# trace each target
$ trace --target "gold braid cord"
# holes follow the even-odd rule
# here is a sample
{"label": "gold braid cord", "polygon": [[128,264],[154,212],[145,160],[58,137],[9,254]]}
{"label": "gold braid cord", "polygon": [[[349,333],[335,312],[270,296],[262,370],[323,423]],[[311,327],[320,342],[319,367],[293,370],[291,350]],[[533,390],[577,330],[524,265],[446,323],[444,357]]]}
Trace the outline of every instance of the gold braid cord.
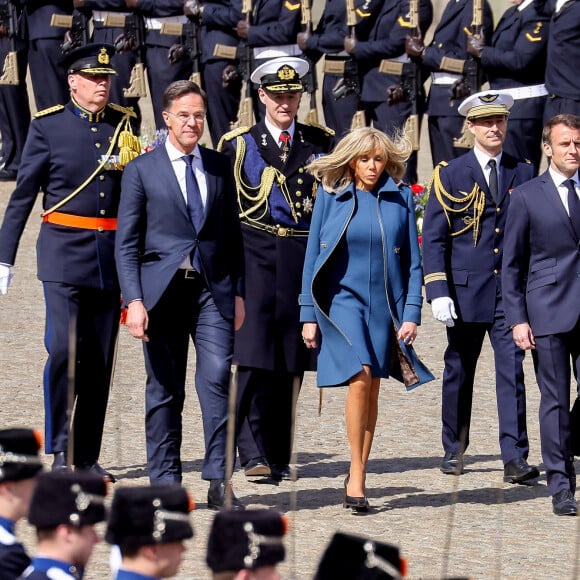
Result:
{"label": "gold braid cord", "polygon": [[[239,215],[240,219],[245,220],[249,223],[254,222],[259,222],[266,216],[268,209],[268,199],[274,185],[276,182],[290,208],[295,222],[298,223],[298,218],[296,214],[286,182],[286,176],[277,169],[271,166],[266,167],[262,173],[259,186],[253,186],[245,182],[243,178],[243,167],[246,151],[246,144],[245,139],[241,136],[236,136],[236,153],[234,165],[234,178],[238,195]],[[244,200],[249,206],[244,210]]]}
{"label": "gold braid cord", "polygon": [[[474,247],[478,242],[480,234],[480,224],[485,205],[485,193],[476,182],[471,191],[469,192],[458,191],[463,197],[456,197],[446,191],[441,181],[440,174],[440,169],[441,165],[438,165],[433,172],[432,177],[427,187],[429,196],[433,191],[445,214],[450,230],[451,228],[451,214],[467,214],[462,218],[465,225],[465,227],[457,231],[450,233],[451,237],[456,237],[473,228],[473,235]],[[473,206],[473,216],[467,215],[468,210]]]}

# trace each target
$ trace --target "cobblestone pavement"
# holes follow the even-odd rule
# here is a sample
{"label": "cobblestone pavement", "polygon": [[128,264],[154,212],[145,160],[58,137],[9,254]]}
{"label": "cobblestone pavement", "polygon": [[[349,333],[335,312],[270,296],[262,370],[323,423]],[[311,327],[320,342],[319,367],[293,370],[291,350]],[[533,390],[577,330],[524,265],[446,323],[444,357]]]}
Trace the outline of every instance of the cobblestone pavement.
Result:
{"label": "cobblestone pavement", "polygon": [[[398,544],[409,561],[409,578],[433,578],[462,574],[478,578],[580,578],[579,518],[557,518],[552,513],[544,475],[535,486],[504,485],[498,445],[492,359],[489,346],[485,347],[477,377],[471,440],[464,476],[457,478],[441,474],[438,468],[442,453],[440,441],[440,382],[445,335],[443,327],[433,321],[427,307],[416,348],[438,378],[435,382],[408,393],[395,381],[384,381],[381,388],[379,421],[368,476],[368,493],[373,509],[369,515],[353,515],[341,507],[341,487],[349,461],[343,419],[344,389],[325,390],[322,416],[317,415],[318,397],[314,374],[308,374],[299,399],[296,436],[298,480],[274,486],[247,482],[239,471],[233,476],[236,493],[249,508],[276,508],[290,514],[290,534],[287,538],[288,558],[282,568],[283,578],[311,578],[324,547],[335,530],[358,533]],[[39,224],[40,207],[37,203],[21,243],[13,283],[7,296],[0,296],[0,426],[43,426],[41,377],[45,356],[42,341],[44,315],[41,285],[36,279],[35,242]],[[143,426],[144,373],[140,345],[122,328],[118,351],[118,360],[100,461],[118,477],[120,486],[147,483]],[[192,515],[196,533],[188,551],[179,579],[209,578],[203,559],[211,514],[204,503],[208,485],[199,478],[203,445],[198,403],[191,382],[195,360],[191,360],[184,424],[184,482],[199,505]],[[539,394],[529,358],[525,359],[528,388],[528,416],[531,445],[530,462],[541,463],[537,418]],[[108,578],[108,547],[104,543],[97,546],[86,580]],[[0,216],[4,212],[12,184],[1,184],[0,189]],[[20,524],[19,531],[32,551],[35,544],[28,524]]]}

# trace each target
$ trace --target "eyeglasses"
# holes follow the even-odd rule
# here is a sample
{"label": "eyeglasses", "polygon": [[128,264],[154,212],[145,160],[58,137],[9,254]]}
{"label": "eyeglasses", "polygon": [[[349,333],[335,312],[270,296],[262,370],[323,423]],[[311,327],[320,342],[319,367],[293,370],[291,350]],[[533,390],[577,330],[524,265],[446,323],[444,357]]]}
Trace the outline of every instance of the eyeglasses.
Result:
{"label": "eyeglasses", "polygon": [[198,112],[199,113],[186,114],[188,113],[178,113],[176,114],[169,111],[164,111],[168,114],[172,115],[177,118],[178,121],[183,125],[187,124],[191,118],[196,123],[203,123],[206,118],[206,114]]}

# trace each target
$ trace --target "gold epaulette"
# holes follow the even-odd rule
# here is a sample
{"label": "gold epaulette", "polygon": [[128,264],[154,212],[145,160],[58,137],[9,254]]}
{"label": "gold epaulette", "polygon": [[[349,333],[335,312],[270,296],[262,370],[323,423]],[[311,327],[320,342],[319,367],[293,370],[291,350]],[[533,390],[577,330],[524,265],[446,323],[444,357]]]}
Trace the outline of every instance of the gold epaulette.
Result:
{"label": "gold epaulette", "polygon": [[310,123],[309,126],[317,128],[321,130],[327,134],[328,136],[333,137],[335,136],[335,131],[332,129],[326,126],[322,125],[318,123]]}
{"label": "gold epaulette", "polygon": [[137,114],[134,111],[133,107],[126,107],[119,105],[115,103],[108,103],[108,107],[112,108],[114,110],[119,112],[132,118],[137,118]]}
{"label": "gold epaulette", "polygon": [[33,118],[38,118],[42,117],[64,110],[64,105],[56,105],[51,107],[50,107],[37,112],[34,116]]}
{"label": "gold epaulette", "polygon": [[250,131],[250,127],[246,126],[241,126],[226,133],[221,137],[218,143],[216,150],[218,151],[222,151],[224,142],[230,141],[239,136]]}

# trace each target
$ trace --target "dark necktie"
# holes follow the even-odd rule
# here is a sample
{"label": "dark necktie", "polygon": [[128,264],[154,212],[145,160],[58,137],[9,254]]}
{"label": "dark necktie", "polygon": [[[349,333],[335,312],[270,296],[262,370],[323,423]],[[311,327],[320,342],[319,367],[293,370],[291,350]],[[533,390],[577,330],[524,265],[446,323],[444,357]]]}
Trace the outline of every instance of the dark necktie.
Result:
{"label": "dark necktie", "polygon": [[490,159],[489,162],[490,169],[489,180],[489,189],[494,202],[497,204],[498,196],[498,179],[497,168],[495,159]]}
{"label": "dark necktie", "polygon": [[[182,157],[186,164],[186,169],[185,173],[186,181],[187,207],[190,220],[198,234],[202,224],[204,210],[199,187],[192,165],[193,159],[193,155],[187,155]],[[199,257],[199,253],[196,246],[191,257],[192,261],[192,265],[197,271],[201,271],[201,265]]]}
{"label": "dark necktie", "polygon": [[568,190],[568,202],[569,214],[572,225],[578,238],[580,238],[580,200],[577,195],[575,189],[574,180],[569,179],[563,182],[563,184]]}
{"label": "dark necktie", "polygon": [[282,131],[280,135],[280,140],[282,144],[281,148],[282,152],[280,159],[285,163],[288,158],[290,147],[290,143],[291,137],[289,131]]}

